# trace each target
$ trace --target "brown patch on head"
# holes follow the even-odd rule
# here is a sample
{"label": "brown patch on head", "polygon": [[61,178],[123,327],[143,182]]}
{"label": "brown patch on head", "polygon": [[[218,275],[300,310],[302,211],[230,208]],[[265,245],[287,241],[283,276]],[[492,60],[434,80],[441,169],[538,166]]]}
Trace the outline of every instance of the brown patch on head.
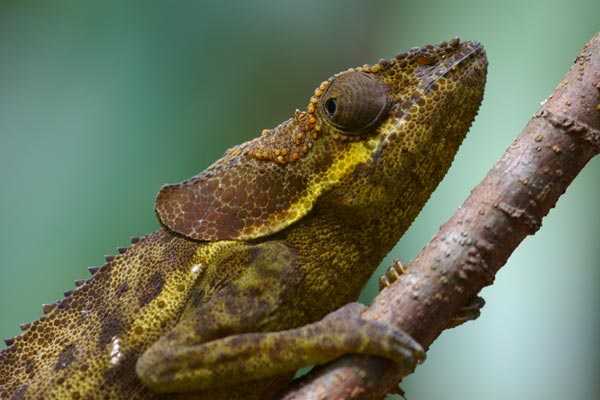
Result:
{"label": "brown patch on head", "polygon": [[264,232],[275,232],[285,225],[279,220],[268,221],[271,217],[288,209],[291,201],[297,197],[302,189],[299,180],[293,183],[286,183],[283,178],[283,167],[275,164],[261,162],[254,159],[246,159],[242,154],[231,158],[224,158],[218,164],[230,164],[225,168],[213,167],[195,177],[180,184],[164,186],[159,193],[156,202],[156,210],[161,222],[171,230],[197,240],[241,239],[255,237]]}

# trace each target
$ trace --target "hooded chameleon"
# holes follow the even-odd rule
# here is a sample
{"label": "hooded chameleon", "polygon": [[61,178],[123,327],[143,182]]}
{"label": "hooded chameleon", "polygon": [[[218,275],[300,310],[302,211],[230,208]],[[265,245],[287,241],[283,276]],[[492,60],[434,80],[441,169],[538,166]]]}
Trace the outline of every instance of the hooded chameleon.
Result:
{"label": "hooded chameleon", "polygon": [[23,334],[6,340],[8,347],[0,353],[0,399],[265,399],[288,382],[299,367],[325,363],[345,353],[377,354],[412,366],[424,357],[422,348],[400,329],[360,318],[361,308],[353,302],[379,263],[404,233],[445,174],[479,107],[483,94],[487,62],[482,45],[455,39],[398,54],[395,58],[337,73],[319,86],[303,111],[257,138],[228,150],[223,157],[203,172],[182,183],[163,186],[156,199],[156,212],[163,227],[123,248],[102,267],[90,269],[94,275],[53,305],[45,305],[43,318],[23,326]]}

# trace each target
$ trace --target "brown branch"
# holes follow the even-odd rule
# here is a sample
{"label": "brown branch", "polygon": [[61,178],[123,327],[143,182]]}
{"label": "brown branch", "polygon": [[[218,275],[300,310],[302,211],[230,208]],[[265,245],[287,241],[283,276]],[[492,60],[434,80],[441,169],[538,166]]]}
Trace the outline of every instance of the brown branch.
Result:
{"label": "brown branch", "polygon": [[[548,100],[532,118],[519,136],[460,208],[413,261],[397,282],[379,294],[365,313],[363,317],[395,324],[401,327],[427,348],[450,323],[454,315],[485,286],[492,283],[497,272],[523,239],[540,228],[543,217],[554,207],[560,196],[591,158],[600,152],[600,33],[593,37],[576,59],[575,64]],[[281,400],[301,399],[380,399],[410,372],[383,358],[360,356],[346,356],[334,362],[318,369],[277,397]]]}

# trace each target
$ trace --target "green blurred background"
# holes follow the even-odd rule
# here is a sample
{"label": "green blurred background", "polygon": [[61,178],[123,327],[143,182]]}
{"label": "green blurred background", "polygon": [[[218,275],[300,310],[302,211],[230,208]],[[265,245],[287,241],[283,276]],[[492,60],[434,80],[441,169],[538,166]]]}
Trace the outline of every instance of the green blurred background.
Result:
{"label": "green blurred background", "polygon": [[[88,276],[85,266],[102,264],[102,255],[115,253],[115,246],[127,245],[129,236],[147,233],[158,227],[153,211],[153,198],[162,183],[182,180],[204,169],[227,149],[292,116],[294,109],[304,107],[317,84],[339,70],[376,61],[412,47],[455,37],[482,41],[487,48],[490,64],[486,97],[479,116],[451,171],[413,226],[384,264],[388,265],[394,256],[409,261],[460,204],[522,128],[546,96],[551,93],[585,43],[600,27],[599,0],[499,1],[314,1],[231,1],[215,3],[187,1],[47,1],[27,2],[3,0],[0,4],[0,260],[0,338],[18,334],[17,324],[39,318],[41,304],[53,302],[78,279]],[[443,334],[428,353],[428,361],[402,384],[410,399],[598,399],[600,395],[600,251],[597,243],[600,231],[599,194],[600,160],[594,160],[570,187],[537,235],[526,240],[498,276],[495,285],[482,292],[488,303],[480,320]],[[376,292],[375,278],[361,299],[367,303]]]}

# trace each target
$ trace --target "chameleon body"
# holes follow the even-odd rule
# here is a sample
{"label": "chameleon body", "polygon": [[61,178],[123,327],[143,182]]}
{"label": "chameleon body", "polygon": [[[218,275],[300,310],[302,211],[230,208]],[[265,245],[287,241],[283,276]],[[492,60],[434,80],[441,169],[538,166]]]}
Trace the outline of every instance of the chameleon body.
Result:
{"label": "chameleon body", "polygon": [[447,170],[482,100],[487,61],[480,43],[455,40],[413,49],[392,59],[338,73],[317,87],[305,110],[296,112],[294,117],[253,140],[228,150],[220,160],[191,180],[162,187],[155,204],[162,228],[140,239],[93,271],[93,276],[56,303],[45,307],[44,317],[23,327],[24,333],[7,341],[8,347],[0,353],[0,398],[5,399],[241,399],[266,398],[288,381],[298,367],[323,363],[349,352],[381,355],[412,364],[423,356],[421,348],[398,329],[360,319],[360,307],[352,305],[327,315],[355,299],[379,263],[409,226]]}

